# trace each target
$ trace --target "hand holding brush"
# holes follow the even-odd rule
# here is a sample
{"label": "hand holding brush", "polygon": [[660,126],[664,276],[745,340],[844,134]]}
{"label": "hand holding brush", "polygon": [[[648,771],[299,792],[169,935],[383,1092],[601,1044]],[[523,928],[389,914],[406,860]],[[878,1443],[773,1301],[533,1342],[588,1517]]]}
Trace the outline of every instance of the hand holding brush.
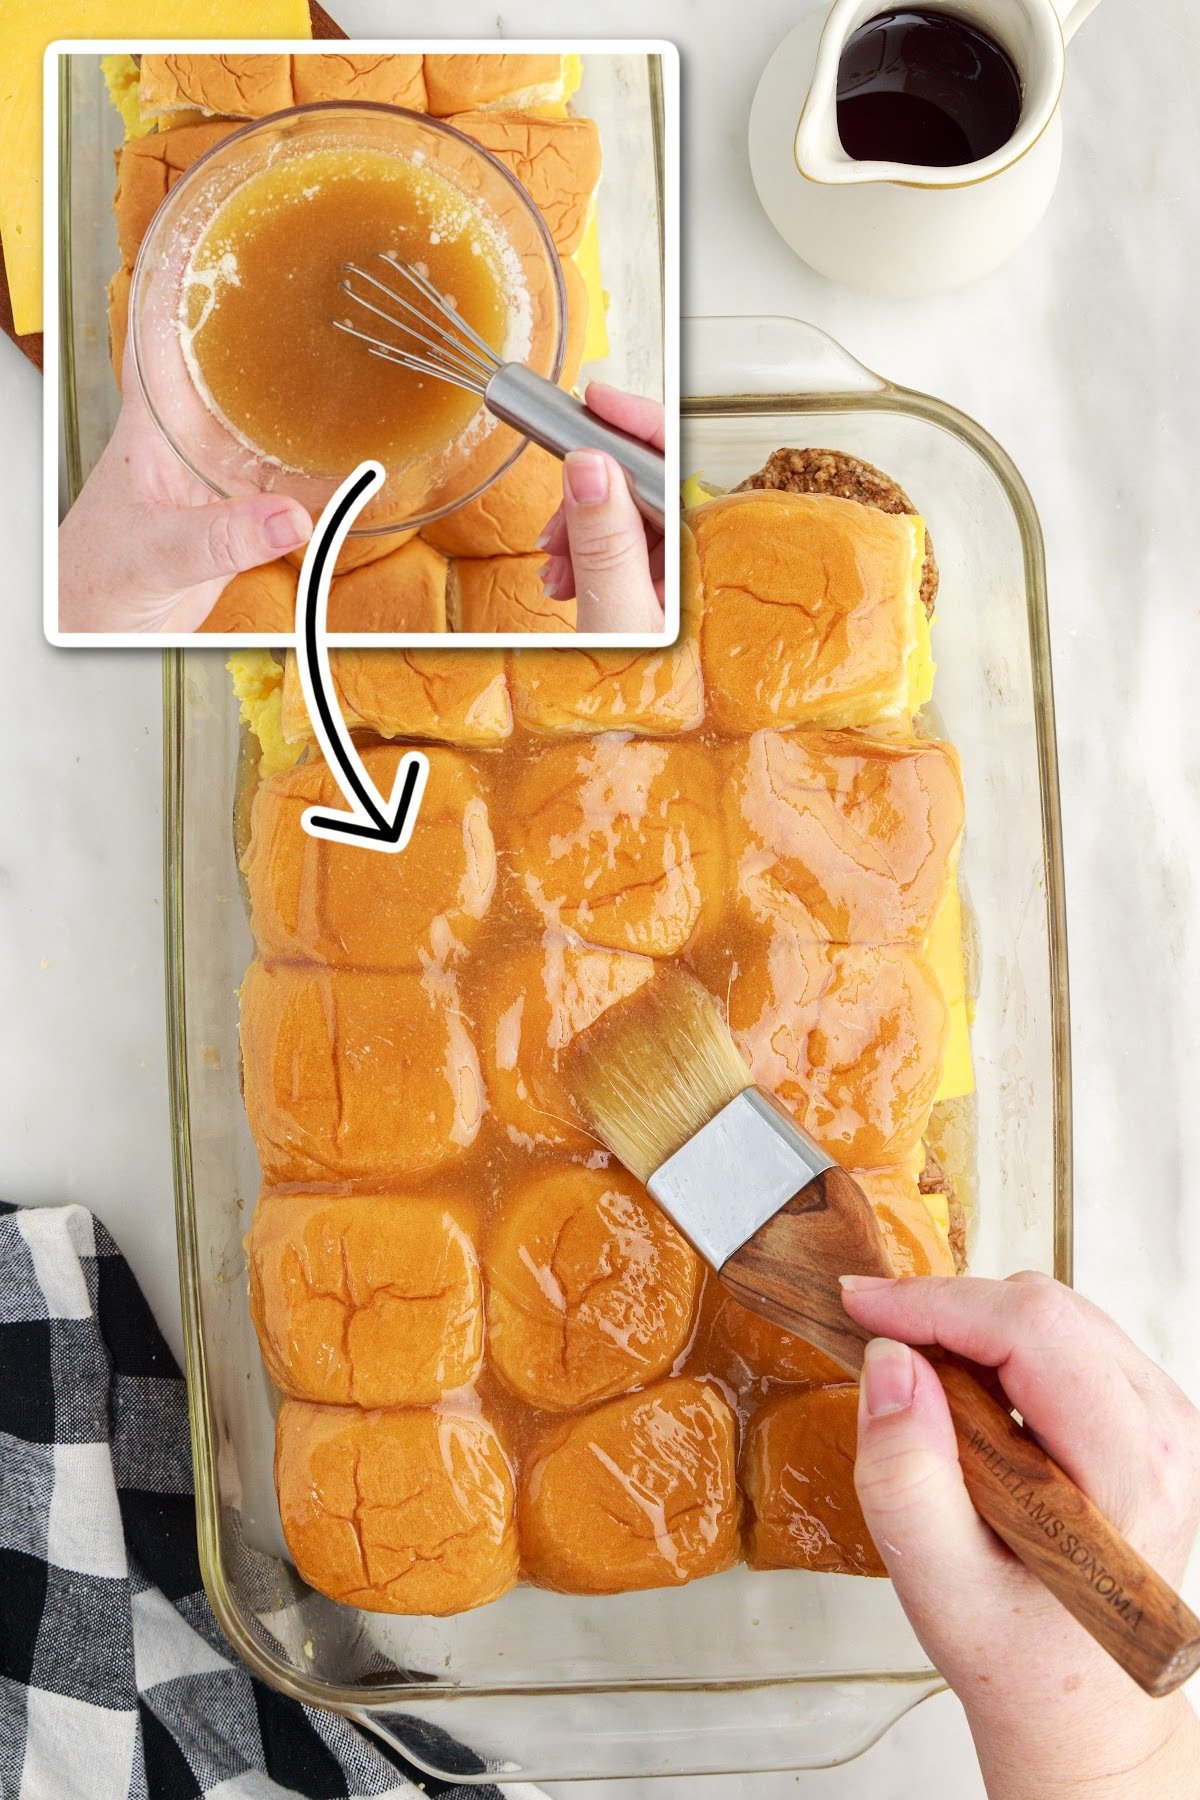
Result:
{"label": "hand holding brush", "polygon": [[[895,1274],[869,1203],[858,1187],[752,1079],[713,997],[685,971],[665,966],[632,995],[611,1007],[568,1051],[568,1071],[577,1099],[600,1138],[647,1189],[740,1301],[829,1354],[857,1377],[874,1330],[843,1304],[840,1276],[874,1277],[888,1283]],[[975,1510],[995,1534],[1148,1694],[1170,1694],[1200,1666],[1200,1622],[1163,1578],[1118,1531],[1013,1411],[978,1365],[940,1348],[931,1336],[928,1360],[935,1366],[953,1426],[963,1483]]]}

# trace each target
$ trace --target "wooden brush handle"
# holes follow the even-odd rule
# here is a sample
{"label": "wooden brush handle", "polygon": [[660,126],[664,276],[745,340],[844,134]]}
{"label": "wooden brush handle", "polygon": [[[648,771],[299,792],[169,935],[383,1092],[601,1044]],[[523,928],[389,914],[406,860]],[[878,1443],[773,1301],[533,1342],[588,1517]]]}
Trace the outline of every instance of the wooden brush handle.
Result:
{"label": "wooden brush handle", "polygon": [[[965,1485],[980,1516],[1144,1691],[1159,1696],[1173,1692],[1200,1667],[1200,1622],[1170,1586],[1119,1533],[1013,1415],[1009,1407],[969,1364],[940,1348],[922,1348],[941,1378],[955,1428]],[[811,1181],[722,1266],[720,1279],[744,1304],[828,1352],[854,1373],[860,1370],[867,1334],[842,1309],[838,1274],[895,1275],[868,1201],[850,1176],[834,1167]]]}

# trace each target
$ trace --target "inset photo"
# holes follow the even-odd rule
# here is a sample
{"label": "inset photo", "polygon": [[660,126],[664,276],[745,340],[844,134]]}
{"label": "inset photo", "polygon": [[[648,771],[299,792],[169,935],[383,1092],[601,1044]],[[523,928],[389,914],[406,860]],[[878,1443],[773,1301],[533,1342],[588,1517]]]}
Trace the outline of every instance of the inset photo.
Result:
{"label": "inset photo", "polygon": [[54,44],[46,55],[46,634],[55,645],[295,644],[307,629],[333,645],[428,644],[662,646],[678,636],[678,54],[662,42],[408,44],[358,43]]}

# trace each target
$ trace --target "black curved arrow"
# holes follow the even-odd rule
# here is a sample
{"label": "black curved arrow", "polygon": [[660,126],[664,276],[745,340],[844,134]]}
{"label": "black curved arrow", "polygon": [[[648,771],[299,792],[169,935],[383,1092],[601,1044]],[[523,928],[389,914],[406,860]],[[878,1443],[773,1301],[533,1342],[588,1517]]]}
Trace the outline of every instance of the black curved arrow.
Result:
{"label": "black curved arrow", "polygon": [[411,837],[428,773],[428,760],[420,751],[408,751],[399,760],[390,798],[385,802],[369,778],[342,718],[330,671],[326,635],[329,586],[336,557],[355,517],[385,478],[380,464],[368,461],[360,465],[335,493],[319,519],[306,553],[297,590],[296,647],[299,672],[310,720],[323,756],[352,809],[347,815],[310,808],[302,815],[302,826],[312,836],[336,839],[351,838],[368,847],[392,852],[403,849]]}

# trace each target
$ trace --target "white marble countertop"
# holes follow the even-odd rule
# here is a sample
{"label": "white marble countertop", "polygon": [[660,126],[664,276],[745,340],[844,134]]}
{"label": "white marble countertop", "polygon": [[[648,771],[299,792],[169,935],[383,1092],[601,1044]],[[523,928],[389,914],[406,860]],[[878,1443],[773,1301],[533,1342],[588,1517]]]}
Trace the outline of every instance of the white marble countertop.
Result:
{"label": "white marble countertop", "polygon": [[[1076,1094],[1077,1280],[1199,1399],[1200,1111],[1200,932],[1200,749],[1193,723],[1200,672],[1200,510],[1194,489],[1200,384],[1193,317],[1200,256],[1200,21],[1191,0],[1107,0],[1070,48],[1064,174],[1048,220],[1008,267],[964,294],[918,303],[882,303],[829,285],[797,263],[761,215],[747,169],[744,126],[759,70],[807,0],[606,0],[603,30],[674,37],[684,54],[685,308],[692,312],[780,312],[816,321],[885,375],[944,396],[988,427],[1019,463],[1038,504],[1047,538],[1066,849]],[[132,1261],[170,1338],[179,1347],[162,1001],[159,658],[152,652],[52,652],[40,629],[40,378],[0,339],[0,489],[8,637],[0,654],[0,744],[6,796],[0,858],[0,1196],[29,1204],[79,1199],[100,1213]],[[654,1800],[901,1799],[919,1791],[933,1800],[970,1800],[982,1793],[960,1709],[947,1695],[925,1704],[854,1765],[824,1773],[646,1784]],[[542,0],[461,0],[453,15],[458,32],[595,31],[596,9],[564,0],[549,14]],[[337,0],[340,22],[364,35],[414,35],[446,24],[427,0]],[[555,1790],[576,1800],[599,1800],[600,1783]],[[630,1800],[640,1783],[606,1791]]]}

